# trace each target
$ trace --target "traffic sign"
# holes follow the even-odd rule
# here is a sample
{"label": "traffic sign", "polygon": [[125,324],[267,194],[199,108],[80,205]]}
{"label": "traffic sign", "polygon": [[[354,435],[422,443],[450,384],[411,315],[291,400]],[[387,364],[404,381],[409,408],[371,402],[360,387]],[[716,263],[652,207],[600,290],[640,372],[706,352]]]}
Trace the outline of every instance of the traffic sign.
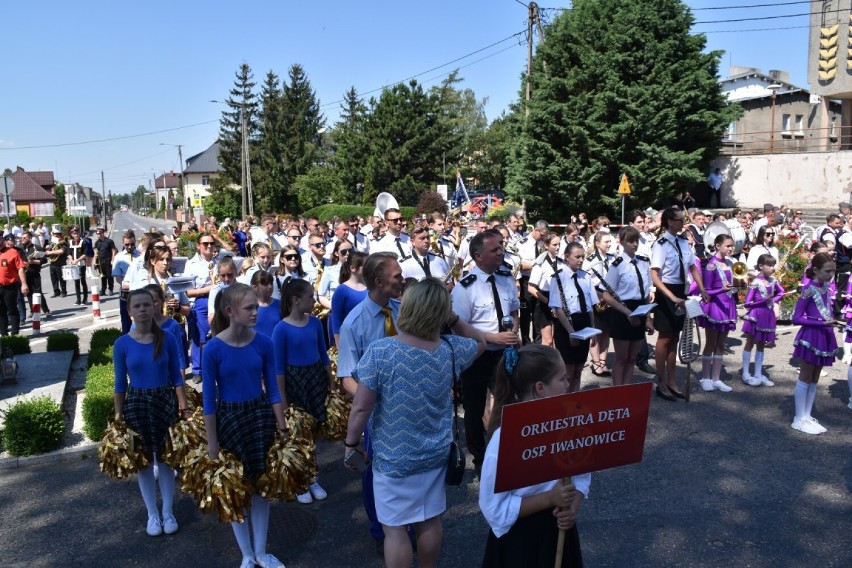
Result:
{"label": "traffic sign", "polygon": [[621,180],[618,190],[618,195],[630,195],[631,191],[628,179],[626,174],[623,174]]}
{"label": "traffic sign", "polygon": [[192,198],[192,203],[191,203],[193,207],[201,207],[202,205],[201,198],[199,194],[195,193]]}
{"label": "traffic sign", "polygon": [[3,176],[3,183],[0,187],[0,191],[3,195],[8,196],[14,191],[15,184],[13,178],[10,176]]}

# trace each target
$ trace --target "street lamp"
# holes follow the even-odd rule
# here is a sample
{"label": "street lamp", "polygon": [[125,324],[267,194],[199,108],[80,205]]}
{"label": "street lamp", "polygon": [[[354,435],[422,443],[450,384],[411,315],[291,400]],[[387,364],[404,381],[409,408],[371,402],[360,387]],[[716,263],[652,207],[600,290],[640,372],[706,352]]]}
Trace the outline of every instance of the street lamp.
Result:
{"label": "street lamp", "polygon": [[238,106],[240,115],[241,143],[241,200],[242,204],[241,211],[243,220],[248,215],[254,216],[253,203],[253,196],[250,165],[250,161],[247,120],[244,103],[230,103],[225,101],[215,100],[210,100],[211,103],[225,104],[229,105],[234,104]]}
{"label": "street lamp", "polygon": [[775,115],[776,93],[781,87],[781,85],[776,83],[768,86],[767,88],[771,93],[771,114],[770,137],[770,153],[774,152],[774,135]]}

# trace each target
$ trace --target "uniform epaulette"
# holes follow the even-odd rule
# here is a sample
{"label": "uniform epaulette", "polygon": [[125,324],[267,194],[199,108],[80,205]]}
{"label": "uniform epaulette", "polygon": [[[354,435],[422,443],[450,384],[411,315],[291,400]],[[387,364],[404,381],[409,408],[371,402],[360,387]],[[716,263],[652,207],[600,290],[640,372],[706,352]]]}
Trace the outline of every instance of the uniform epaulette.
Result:
{"label": "uniform epaulette", "polygon": [[666,238],[663,236],[662,236],[658,238],[656,242],[658,244],[663,244],[666,242]]}
{"label": "uniform epaulette", "polygon": [[476,281],[477,277],[475,274],[469,274],[460,281],[460,283],[463,287],[467,288],[468,287]]}
{"label": "uniform epaulette", "polygon": [[398,262],[401,263],[413,257],[410,255],[400,255]]}
{"label": "uniform epaulette", "polygon": [[623,260],[623,257],[619,257],[614,261],[613,262],[611,266],[615,267],[621,264]]}
{"label": "uniform epaulette", "polygon": [[529,238],[528,236],[527,236],[520,239],[519,242],[521,244],[525,243]]}
{"label": "uniform epaulette", "polygon": [[509,270],[505,270],[499,269],[495,271],[495,274],[501,276],[505,276],[512,277],[512,272]]}
{"label": "uniform epaulette", "polygon": [[636,254],[638,255],[635,255],[635,258],[644,262],[650,262],[650,259],[646,256],[640,255]]}
{"label": "uniform epaulette", "polygon": [[512,269],[512,265],[506,261],[504,260],[502,261],[501,262],[501,266],[504,266],[510,270]]}
{"label": "uniform epaulette", "polygon": [[585,278],[588,274],[585,270],[581,269],[579,269],[575,271],[575,273],[578,277],[579,278]]}

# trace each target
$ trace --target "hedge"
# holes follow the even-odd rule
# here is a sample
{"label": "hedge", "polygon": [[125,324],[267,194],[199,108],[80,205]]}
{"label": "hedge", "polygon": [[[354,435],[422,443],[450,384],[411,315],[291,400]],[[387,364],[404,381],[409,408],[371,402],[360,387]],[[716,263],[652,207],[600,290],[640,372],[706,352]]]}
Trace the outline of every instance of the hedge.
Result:
{"label": "hedge", "polygon": [[79,354],[79,338],[76,334],[68,332],[50,334],[47,338],[47,351],[49,352],[73,350],[76,358]]}
{"label": "hedge", "polygon": [[94,441],[99,441],[109,421],[114,415],[114,366],[110,364],[92,366],[87,373],[85,391],[85,396],[82,407],[83,419],[84,423],[83,428],[84,432],[88,438]]}
{"label": "hedge", "polygon": [[11,335],[0,338],[0,350],[10,347],[15,355],[30,354],[31,350],[28,338],[21,335]]}
{"label": "hedge", "polygon": [[96,365],[112,364],[112,347],[115,342],[121,335],[121,330],[116,328],[107,328],[96,330],[92,335],[88,357],[88,367],[90,368]]}
{"label": "hedge", "polygon": [[[301,215],[305,217],[313,216],[323,222],[331,220],[335,216],[345,219],[353,215],[358,215],[365,217],[372,215],[376,207],[364,205],[351,205],[327,204],[310,209]],[[406,206],[400,208],[402,217],[409,219],[413,219],[417,214],[416,207]]]}
{"label": "hedge", "polygon": [[20,399],[3,412],[5,419],[5,424],[2,433],[4,448],[11,454],[17,456],[27,456],[55,450],[62,445],[65,435],[65,426],[62,409],[48,395],[29,399]]}

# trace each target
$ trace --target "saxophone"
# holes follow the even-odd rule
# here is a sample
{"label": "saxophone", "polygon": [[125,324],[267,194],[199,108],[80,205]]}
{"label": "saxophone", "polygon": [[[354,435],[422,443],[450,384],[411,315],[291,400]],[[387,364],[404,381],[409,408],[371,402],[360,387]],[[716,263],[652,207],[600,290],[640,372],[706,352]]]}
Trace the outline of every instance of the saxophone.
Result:
{"label": "saxophone", "polygon": [[[162,308],[162,315],[174,319],[178,324],[182,325],[186,322],[186,318],[181,313],[168,306],[168,302],[176,296],[169,290],[165,279],[160,279],[160,283],[164,296],[164,300]],[[171,277],[172,275],[170,271],[167,271],[167,277]]]}
{"label": "saxophone", "polygon": [[208,264],[208,270],[211,287],[219,284],[219,276],[217,271],[215,263],[211,260]]}
{"label": "saxophone", "polygon": [[[327,318],[330,313],[330,309],[325,307],[317,299],[312,310],[312,314],[320,319]],[[318,298],[318,291],[324,271],[324,265],[322,261],[319,261],[317,268],[317,277],[313,286],[315,294]]]}

